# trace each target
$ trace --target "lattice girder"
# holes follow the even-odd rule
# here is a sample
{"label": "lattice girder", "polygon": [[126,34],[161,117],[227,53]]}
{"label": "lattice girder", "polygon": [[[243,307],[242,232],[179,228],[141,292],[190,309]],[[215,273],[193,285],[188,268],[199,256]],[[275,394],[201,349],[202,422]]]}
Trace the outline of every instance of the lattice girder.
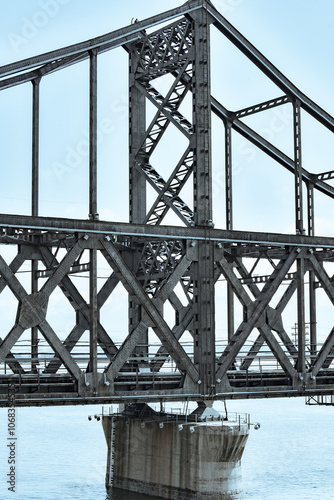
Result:
{"label": "lattice girder", "polygon": [[[54,271],[39,292],[30,296],[23,288],[8,265],[1,258],[2,290],[5,282],[13,290],[18,299],[18,311],[17,322],[5,338],[0,347],[3,359],[8,353],[7,366],[14,367],[13,373],[21,372],[21,376],[29,372],[10,351],[25,330],[35,324],[56,352],[57,358],[51,358],[43,373],[39,373],[39,383],[52,374],[56,376],[62,362],[69,369],[66,376],[62,370],[59,374],[63,382],[67,378],[81,385],[81,395],[88,397],[92,389],[83,382],[85,375],[85,368],[78,369],[75,359],[69,354],[80,338],[78,331],[89,329],[88,305],[84,300],[79,305],[80,294],[66,274],[73,271],[73,264],[83,250],[92,246],[109,255],[113,270],[101,291],[104,303],[119,280],[126,286],[136,301],[147,312],[119,349],[105,331],[106,338],[99,337],[99,343],[102,347],[109,337],[110,343],[105,351],[108,368],[99,370],[100,390],[103,394],[110,383],[115,389],[121,376],[126,377],[126,369],[143,328],[152,327],[161,336],[162,348],[146,363],[149,370],[158,380],[160,371],[170,356],[179,367],[180,378],[189,377],[195,385],[200,381],[195,359],[189,358],[182,349],[182,336],[188,329],[195,340],[195,329],[193,314],[193,298],[187,307],[172,297],[177,284],[182,282],[189,273],[192,263],[197,262],[200,247],[190,239],[187,245],[185,240],[176,241],[164,237],[144,242],[143,248],[153,249],[157,264],[160,251],[162,266],[168,266],[174,260],[171,256],[176,247],[179,258],[177,265],[171,267],[171,275],[153,295],[149,291],[145,292],[140,284],[141,274],[138,270],[138,265],[131,271],[127,263],[130,240],[118,237],[116,245],[112,243],[112,237],[102,238],[98,235],[78,240],[72,248],[68,248],[66,255],[59,263],[50,247],[40,247],[40,258],[43,265],[53,263]],[[257,259],[264,259],[275,266],[271,275],[262,280],[252,280],[252,276],[243,263],[255,259],[255,246],[250,256],[248,246],[241,245],[231,253],[231,245],[227,244],[226,249],[210,238],[210,242],[215,248],[215,282],[224,277],[232,288],[245,310],[245,316],[217,362],[217,382],[232,393],[238,394],[238,372],[231,371],[237,358],[242,372],[246,370],[251,377],[253,363],[257,358],[264,343],[270,348],[271,354],[282,368],[281,374],[289,380],[287,391],[300,390],[300,373],[312,388],[315,378],[324,376],[323,369],[328,370],[333,348],[333,335],[331,331],[323,347],[314,357],[310,358],[306,342],[304,346],[305,366],[298,366],[298,356],[302,346],[295,346],[286,332],[282,312],[297,290],[295,273],[289,272],[299,259],[305,260],[305,272],[315,272],[318,288],[323,288],[332,303],[334,303],[334,285],[324,266],[325,262],[332,262],[333,254],[329,249],[312,251],[305,248],[301,251],[293,245],[287,250],[283,247],[258,247]],[[73,334],[75,328],[65,340],[60,339],[45,319],[48,300],[56,286],[60,287],[73,306],[74,311],[80,311],[77,335]],[[160,305],[170,298],[179,309],[180,318],[177,324],[170,330],[163,318]],[[239,354],[254,329],[259,329],[260,335],[246,355]],[[275,309],[270,304],[277,289],[281,286],[283,281],[289,284],[282,294]],[[10,266],[19,270],[18,262],[23,258],[16,257]],[[281,342],[273,335],[274,330],[279,335]],[[171,254],[166,259],[166,251],[169,247]],[[257,271],[257,266],[252,265],[252,272]],[[86,371],[86,379],[92,376]],[[86,367],[90,364],[87,357]],[[276,262],[280,254],[280,262]]]}

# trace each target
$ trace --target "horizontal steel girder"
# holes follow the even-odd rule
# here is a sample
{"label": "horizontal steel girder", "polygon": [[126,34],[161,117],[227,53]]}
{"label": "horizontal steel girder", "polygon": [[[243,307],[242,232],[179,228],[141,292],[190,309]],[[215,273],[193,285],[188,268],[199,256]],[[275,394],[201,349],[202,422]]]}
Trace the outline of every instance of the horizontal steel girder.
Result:
{"label": "horizontal steel girder", "polygon": [[[39,292],[34,295],[28,295],[15,276],[20,259],[16,258],[9,267],[2,258],[0,262],[1,290],[7,284],[19,301],[19,312],[17,322],[2,343],[0,353],[6,361],[9,373],[0,375],[0,395],[10,383],[16,386],[18,404],[51,404],[60,397],[58,404],[76,404],[77,400],[116,401],[121,397],[137,400],[146,394],[149,400],[196,398],[198,377],[197,369],[183,349],[181,336],[187,327],[191,331],[191,306],[187,313],[179,302],[172,300],[185,320],[178,334],[176,326],[171,331],[161,316],[161,304],[172,297],[174,287],[184,276],[196,255],[194,240],[181,252],[186,252],[156,296],[152,300],[144,291],[134,273],[125,261],[128,247],[111,241],[109,236],[95,235],[88,238],[82,235],[59,263],[55,259],[50,248],[41,246],[40,250],[47,264],[54,263],[54,271]],[[244,256],[232,255],[230,244],[226,250],[218,248],[216,259],[216,280],[223,275],[248,313],[217,363],[217,392],[212,397],[219,399],[220,390],[226,399],[244,397],[246,388],[250,397],[275,397],[279,394],[293,396],[326,393],[333,382],[334,373],[326,367],[333,354],[333,330],[318,354],[311,357],[307,354],[307,365],[302,377],[294,366],[298,352],[289,345],[289,338],[282,329],[281,312],[296,290],[296,275],[288,272],[297,259],[303,258],[307,264],[304,269],[314,272],[330,300],[334,305],[334,286],[317,253],[295,245],[287,248],[262,289],[252,281],[244,280],[247,273],[240,259],[247,259],[247,245]],[[137,331],[131,332],[120,350],[114,346],[104,355],[111,360],[110,366],[100,373],[100,386],[95,397],[92,388],[84,383],[84,375],[70,351],[81,336],[62,341],[45,319],[45,313],[42,309],[57,286],[64,290],[75,310],[79,310],[88,321],[89,307],[82,299],[67,275],[79,253],[92,245],[90,240],[101,241],[101,252],[107,252],[114,269],[110,276],[121,282],[148,314],[138,326],[138,331],[149,324],[148,317],[161,338],[163,349],[153,361],[154,371],[138,371],[138,364],[145,362],[143,357],[132,358],[132,352],[137,343]],[[47,369],[37,374],[27,373],[16,364],[23,358],[16,358],[9,352],[25,330],[35,323],[56,354],[52,362],[56,370],[51,372]],[[282,366],[274,370],[258,369],[251,364],[259,353],[256,343],[244,359],[241,369],[233,370],[233,359],[240,357],[239,352],[253,328],[260,331],[260,347],[265,343],[270,347],[272,359]],[[274,310],[268,305],[283,280],[287,280],[291,283]],[[178,372],[164,373],[161,362],[167,360],[166,354],[175,359],[180,368]],[[188,373],[194,384],[184,384],[184,373]],[[272,331],[277,331],[283,343],[279,343]],[[62,362],[67,369],[67,375],[63,370],[57,373]],[[128,371],[133,361],[137,367],[134,372]],[[109,340],[100,336],[99,341],[101,345]],[[47,393],[55,391],[54,401]],[[255,295],[253,300],[249,294],[249,290]],[[110,293],[116,288],[113,282]]]}
{"label": "horizontal steel girder", "polygon": [[[13,215],[1,214],[0,229],[4,230],[3,237],[0,232],[0,242],[2,237],[7,238],[5,243],[17,244],[19,240],[29,243],[29,233],[33,236],[40,231],[48,232],[52,235],[56,233],[64,233],[71,237],[79,233],[85,233],[89,234],[145,238],[199,240],[208,240],[225,243],[232,243],[250,245],[289,246],[296,246],[312,248],[334,248],[334,237],[300,235],[273,233],[217,229],[213,228],[171,226],[156,226],[118,222],[94,221],[79,219],[69,219],[49,217],[36,217],[21,215]],[[14,234],[6,233],[7,230],[13,230]],[[41,238],[47,239],[41,234]]]}

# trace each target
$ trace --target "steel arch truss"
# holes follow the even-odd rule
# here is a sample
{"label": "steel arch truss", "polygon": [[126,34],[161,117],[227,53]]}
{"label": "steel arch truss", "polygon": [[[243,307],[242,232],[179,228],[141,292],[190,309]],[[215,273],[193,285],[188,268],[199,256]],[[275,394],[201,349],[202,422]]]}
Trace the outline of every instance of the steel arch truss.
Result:
{"label": "steel arch truss", "polygon": [[[32,212],[30,216],[0,215],[0,243],[16,249],[11,261],[0,255],[0,293],[8,292],[16,306],[16,318],[0,340],[0,384],[1,404],[6,405],[8,385],[15,384],[16,403],[32,405],[147,400],[214,399],[325,394],[334,392],[334,326],[320,338],[317,329],[318,293],[325,295],[330,312],[334,304],[334,279],[333,275],[334,237],[317,237],[314,221],[314,189],[333,199],[332,171],[315,174],[303,169],[301,154],[301,110],[307,112],[329,131],[334,132],[334,119],[304,95],[218,13],[209,1],[193,0],[176,9],[86,42],[0,68],[0,90],[31,81],[33,86],[32,141]],[[85,59],[90,61],[89,221],[38,216],[39,140],[39,83],[46,75]],[[129,223],[99,221],[97,187],[97,69],[99,54],[122,45],[129,55]],[[245,232],[233,230],[233,181],[232,134],[236,131],[291,173],[295,196],[295,234]],[[246,55],[279,89],[280,97],[236,111],[229,110],[211,94],[210,29],[218,30]],[[243,118],[282,105],[291,105],[293,112],[293,158],[289,157],[247,125]],[[225,199],[226,225],[224,229],[214,229],[212,195],[211,120],[213,112],[225,126]],[[128,296],[128,330],[120,341],[103,321],[109,306],[120,289]],[[60,290],[70,306],[74,324],[60,332],[53,329],[55,295]],[[176,162],[163,169],[157,159],[166,154],[161,146],[171,129],[184,148]],[[295,310],[296,326],[294,337],[286,323],[286,310]],[[98,287],[98,268],[102,260],[109,269],[102,285]],[[79,275],[87,278],[88,288],[84,291],[74,278]],[[19,273],[28,266],[31,278],[27,285]],[[224,324],[222,335],[217,332],[217,319]],[[179,225],[165,224],[171,214]],[[305,216],[303,194],[305,185],[307,194]],[[152,187],[155,195],[150,202],[147,193]],[[165,24],[156,31],[146,32],[159,24]]]}

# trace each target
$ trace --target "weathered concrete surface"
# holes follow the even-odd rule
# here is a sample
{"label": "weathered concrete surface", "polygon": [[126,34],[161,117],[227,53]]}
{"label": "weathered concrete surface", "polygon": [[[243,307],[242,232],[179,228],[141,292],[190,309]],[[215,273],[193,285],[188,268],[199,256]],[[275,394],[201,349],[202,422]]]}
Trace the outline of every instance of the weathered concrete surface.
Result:
{"label": "weathered concrete surface", "polygon": [[[239,425],[226,422],[214,422],[183,425],[183,429],[179,431],[179,423],[167,423],[161,428],[158,421],[154,421],[116,417],[114,421],[114,440],[111,439],[111,427],[112,417],[103,417],[103,425],[108,446],[107,485],[131,491],[173,500],[235,500],[240,498],[240,488],[241,472],[240,461],[248,436],[248,424]],[[113,468],[109,467],[113,461]]]}

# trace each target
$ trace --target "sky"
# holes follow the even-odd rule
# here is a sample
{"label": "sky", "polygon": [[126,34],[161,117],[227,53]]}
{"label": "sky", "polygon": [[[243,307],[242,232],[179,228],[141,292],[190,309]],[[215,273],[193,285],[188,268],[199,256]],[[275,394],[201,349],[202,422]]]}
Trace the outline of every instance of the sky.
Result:
{"label": "sky", "polygon": [[[334,3],[327,0],[212,0],[216,8],[288,78],[303,92],[334,116],[333,82],[334,74],[332,62]],[[88,61],[79,64],[45,77],[41,84],[40,215],[88,219]],[[148,0],[118,2],[107,0],[14,0],[3,3],[0,21],[0,66],[92,38],[130,24],[136,18],[141,20],[161,12],[161,4]],[[128,61],[126,52],[120,48],[98,57],[98,211],[102,220],[128,221]],[[294,186],[293,176],[234,133],[233,138],[234,228],[244,230],[295,233],[293,192]],[[0,212],[30,214],[31,111],[31,83],[0,92],[2,169],[1,175]],[[228,109],[235,110],[280,96],[282,92],[273,85],[216,30],[212,27],[212,94]],[[305,168],[315,173],[332,170],[333,136],[304,113],[302,117],[302,158]],[[287,105],[247,119],[248,124],[292,157],[291,108]],[[213,165],[213,198],[215,227],[224,229],[223,127],[213,116],[212,135]],[[162,142],[162,148],[153,158],[156,167],[167,170],[174,166],[184,145],[179,135],[172,131],[169,136],[171,143]],[[318,235],[333,236],[332,200],[316,194],[316,229]],[[162,4],[166,10],[182,5],[182,1],[170,0]],[[126,302],[121,290],[116,297],[116,309]],[[55,296],[54,301],[62,301],[62,307],[71,309],[64,298]],[[15,313],[6,312],[8,325],[12,324]],[[60,318],[53,318],[53,325],[58,332]],[[327,318],[322,327],[327,332],[331,322]],[[175,223],[175,217],[169,217],[165,222]],[[328,307],[327,299],[323,298],[324,308]]]}

